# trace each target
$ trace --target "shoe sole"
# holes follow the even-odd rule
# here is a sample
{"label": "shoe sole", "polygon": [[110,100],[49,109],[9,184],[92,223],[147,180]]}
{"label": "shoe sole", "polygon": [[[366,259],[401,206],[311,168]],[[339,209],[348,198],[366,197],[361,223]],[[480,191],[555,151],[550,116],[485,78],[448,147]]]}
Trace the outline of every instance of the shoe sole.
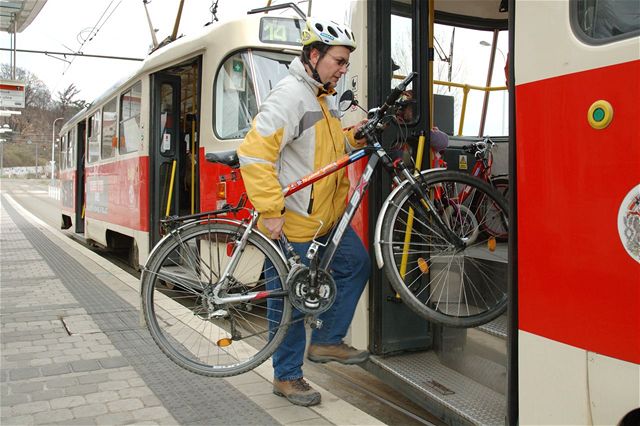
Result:
{"label": "shoe sole", "polygon": [[356,358],[344,359],[328,356],[308,356],[307,358],[311,361],[315,363],[319,363],[336,362],[346,365],[360,364],[368,360],[369,356],[368,354],[361,358]]}
{"label": "shoe sole", "polygon": [[273,392],[275,395],[286,398],[288,401],[295,405],[307,407],[316,405],[320,404],[321,400],[321,395],[318,394],[317,398],[312,399],[314,400],[308,401],[302,401],[296,400],[286,396],[286,395],[281,392],[274,389]]}

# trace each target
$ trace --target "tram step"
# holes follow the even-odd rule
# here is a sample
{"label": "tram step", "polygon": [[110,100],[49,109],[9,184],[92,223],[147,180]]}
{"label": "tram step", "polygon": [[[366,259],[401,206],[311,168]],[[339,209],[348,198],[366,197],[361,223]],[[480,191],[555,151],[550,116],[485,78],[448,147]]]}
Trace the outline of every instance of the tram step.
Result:
{"label": "tram step", "polygon": [[503,394],[474,380],[467,375],[446,366],[435,352],[429,351],[385,357],[372,356],[365,367],[418,404],[428,410],[448,424],[496,425],[505,423],[506,400]]}

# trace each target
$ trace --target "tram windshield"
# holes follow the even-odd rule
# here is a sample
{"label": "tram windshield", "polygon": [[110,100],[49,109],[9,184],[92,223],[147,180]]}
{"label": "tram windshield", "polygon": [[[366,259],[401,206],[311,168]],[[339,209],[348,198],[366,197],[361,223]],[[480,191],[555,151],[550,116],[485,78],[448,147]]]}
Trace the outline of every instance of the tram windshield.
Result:
{"label": "tram windshield", "polygon": [[252,118],[257,114],[260,103],[280,80],[288,74],[289,64],[295,56],[291,54],[264,51],[249,50],[235,53],[225,61],[218,72],[215,84],[215,114],[214,125],[216,134],[219,139],[238,139],[244,137],[251,127]]}

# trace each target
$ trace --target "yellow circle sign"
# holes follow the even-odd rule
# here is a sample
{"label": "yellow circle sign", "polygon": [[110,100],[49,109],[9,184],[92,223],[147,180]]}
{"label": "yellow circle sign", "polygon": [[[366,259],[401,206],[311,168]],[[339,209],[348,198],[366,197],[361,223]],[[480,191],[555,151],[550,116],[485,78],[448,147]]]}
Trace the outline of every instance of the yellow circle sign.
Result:
{"label": "yellow circle sign", "polygon": [[598,100],[593,103],[589,109],[587,117],[589,124],[595,129],[600,130],[605,128],[609,125],[613,118],[613,109],[610,103],[604,100]]}

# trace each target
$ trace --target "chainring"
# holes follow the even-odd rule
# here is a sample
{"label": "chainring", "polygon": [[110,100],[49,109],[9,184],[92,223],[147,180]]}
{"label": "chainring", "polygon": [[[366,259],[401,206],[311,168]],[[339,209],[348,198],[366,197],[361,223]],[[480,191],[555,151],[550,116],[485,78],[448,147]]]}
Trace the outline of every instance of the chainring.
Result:
{"label": "chainring", "polygon": [[303,265],[296,265],[290,272],[287,281],[289,292],[289,298],[290,302],[296,309],[305,314],[319,314],[329,309],[333,304],[336,298],[337,288],[334,280],[330,274],[324,270],[317,270],[316,283],[316,287],[314,290],[310,284],[310,272],[309,268]]}

